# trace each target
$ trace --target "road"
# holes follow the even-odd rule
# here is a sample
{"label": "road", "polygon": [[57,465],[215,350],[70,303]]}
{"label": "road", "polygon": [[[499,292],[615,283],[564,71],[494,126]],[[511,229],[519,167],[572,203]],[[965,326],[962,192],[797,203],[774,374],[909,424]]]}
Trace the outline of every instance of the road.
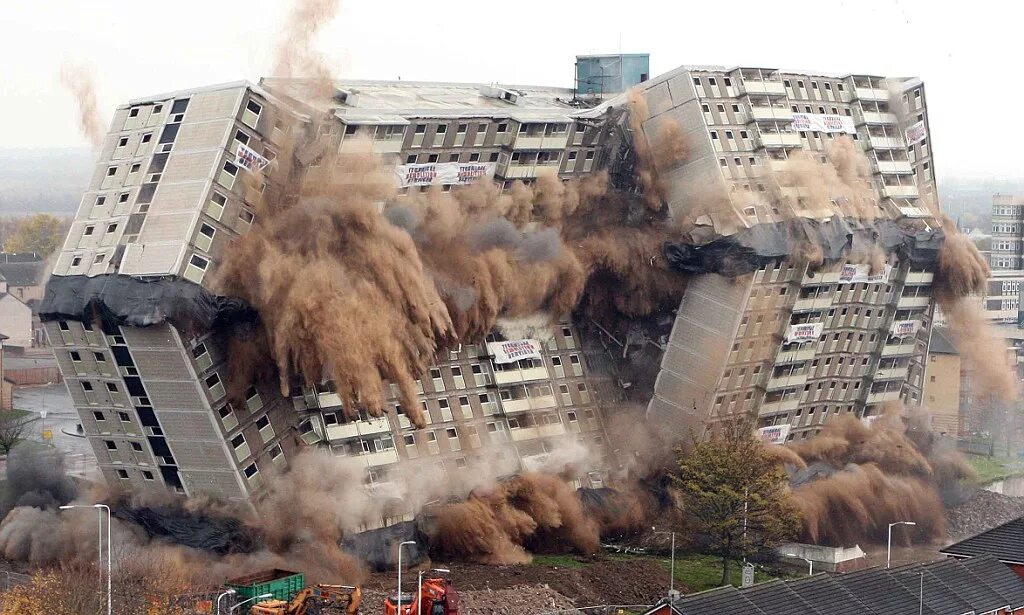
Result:
{"label": "road", "polygon": [[[100,480],[100,476],[92,448],[84,437],[73,435],[78,433],[79,418],[65,385],[61,384],[27,387],[16,387],[14,391],[14,408],[37,414],[38,419],[32,423],[26,439],[51,444],[64,453],[66,467],[70,474],[91,480]],[[47,442],[43,437],[43,432],[48,430],[53,438]],[[6,475],[6,460],[2,461],[4,475]]]}

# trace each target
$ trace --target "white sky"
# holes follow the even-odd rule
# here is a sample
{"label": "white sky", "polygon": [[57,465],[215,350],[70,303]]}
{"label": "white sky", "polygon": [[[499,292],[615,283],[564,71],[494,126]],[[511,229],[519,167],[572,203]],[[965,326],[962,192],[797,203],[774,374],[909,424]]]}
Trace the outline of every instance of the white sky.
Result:
{"label": "white sky", "polygon": [[[1018,179],[1024,176],[1017,154],[1021,142],[1014,129],[1024,93],[1024,78],[1020,77],[1021,9],[1012,3],[986,0],[972,2],[849,0],[807,2],[759,0],[652,1],[562,0],[435,0],[431,2],[342,0],[341,14],[321,35],[317,46],[333,61],[337,76],[355,78],[470,81],[572,86],[574,55],[586,53],[650,52],[652,76],[684,64],[752,65],[825,72],[920,76],[926,84],[939,178],[963,175]],[[77,129],[75,105],[57,81],[60,67],[67,59],[94,69],[103,120],[107,121],[117,103],[145,95],[246,78],[255,80],[270,70],[279,25],[290,0],[178,0],[168,3],[139,0],[9,0],[0,11],[0,148],[84,146]]]}

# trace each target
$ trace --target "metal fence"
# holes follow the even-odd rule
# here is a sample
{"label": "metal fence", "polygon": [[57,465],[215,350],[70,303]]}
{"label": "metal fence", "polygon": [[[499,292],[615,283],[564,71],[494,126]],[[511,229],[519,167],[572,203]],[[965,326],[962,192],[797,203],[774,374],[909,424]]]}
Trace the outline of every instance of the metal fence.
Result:
{"label": "metal fence", "polygon": [[640,605],[595,605],[562,610],[548,611],[539,615],[627,615],[644,613],[650,609],[652,605],[646,604]]}

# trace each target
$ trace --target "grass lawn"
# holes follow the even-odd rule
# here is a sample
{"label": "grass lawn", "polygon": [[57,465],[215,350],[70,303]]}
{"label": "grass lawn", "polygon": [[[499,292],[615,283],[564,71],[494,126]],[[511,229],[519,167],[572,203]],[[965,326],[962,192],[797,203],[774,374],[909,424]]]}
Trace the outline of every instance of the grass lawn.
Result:
{"label": "grass lawn", "polygon": [[588,563],[578,560],[574,555],[533,555],[532,564],[567,569],[580,569],[586,567]]}
{"label": "grass lawn", "polygon": [[[722,565],[721,558],[709,555],[688,553],[684,554],[677,553],[675,564],[675,578],[678,583],[687,588],[691,593],[719,587],[721,583],[722,573]],[[733,561],[730,567],[730,583],[735,586],[740,586],[742,577],[742,561]],[[755,570],[755,584],[780,577],[775,571],[768,571],[758,566]],[[670,558],[658,558],[668,571],[671,564]]]}
{"label": "grass lawn", "polygon": [[1024,464],[1019,460],[1014,460],[998,457],[992,457],[973,455],[966,455],[967,460],[978,475],[978,480],[982,485],[1005,478],[1012,475],[1021,473],[1024,469]]}
{"label": "grass lawn", "polygon": [[[676,585],[681,589],[685,588],[686,592],[701,591],[719,586],[722,579],[722,560],[714,556],[676,553]],[[575,570],[585,568],[591,564],[587,561],[578,559],[570,555],[562,556],[534,556],[534,564]],[[672,559],[665,557],[656,557],[633,554],[605,554],[608,558],[619,560],[636,560],[641,559],[654,560],[665,568],[667,574],[672,568]],[[754,574],[754,580],[758,583],[776,578],[785,577],[772,570],[766,570],[759,567]],[[742,576],[742,562],[733,562],[730,568],[731,582],[738,587]]]}

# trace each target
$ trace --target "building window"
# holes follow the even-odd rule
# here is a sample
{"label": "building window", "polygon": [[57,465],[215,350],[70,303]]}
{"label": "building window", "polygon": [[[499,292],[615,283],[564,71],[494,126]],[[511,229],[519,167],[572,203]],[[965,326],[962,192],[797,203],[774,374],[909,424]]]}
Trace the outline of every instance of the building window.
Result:
{"label": "building window", "polygon": [[93,391],[93,386],[91,382],[87,381],[83,381],[82,380],[81,385],[84,391],[89,392]]}
{"label": "building window", "polygon": [[243,472],[247,479],[251,479],[258,474],[258,469],[256,463],[253,463],[244,468]]}
{"label": "building window", "polygon": [[143,448],[140,442],[134,441],[133,441],[129,444],[131,444],[131,448],[136,452],[142,452]]}
{"label": "building window", "polygon": [[129,476],[127,471],[122,469],[118,469],[117,468],[116,473],[119,479],[124,480],[128,480]]}
{"label": "building window", "polygon": [[117,167],[108,167],[106,175],[107,177],[111,177],[115,175],[117,170]]}
{"label": "building window", "polygon": [[152,481],[154,480],[154,476],[152,472],[150,471],[142,471],[141,473],[145,481]]}
{"label": "building window", "polygon": [[106,385],[106,389],[110,392],[116,393],[118,392],[118,388],[115,382],[107,382]]}

